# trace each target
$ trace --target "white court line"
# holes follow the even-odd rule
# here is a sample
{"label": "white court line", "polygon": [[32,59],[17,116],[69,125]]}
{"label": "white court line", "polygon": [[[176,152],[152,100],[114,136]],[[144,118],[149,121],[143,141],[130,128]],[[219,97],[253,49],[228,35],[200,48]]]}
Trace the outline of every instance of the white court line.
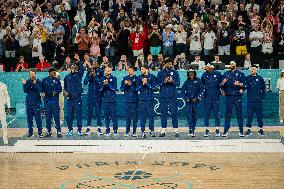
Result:
{"label": "white court line", "polygon": [[144,159],[148,153],[166,153],[173,152],[171,153],[184,152],[186,153],[191,152],[275,152],[280,152],[284,153],[284,146],[279,139],[232,139],[230,140],[210,140],[204,141],[184,140],[172,141],[174,140],[140,141],[111,140],[107,141],[90,140],[86,141],[78,140],[18,140],[14,146],[0,146],[0,152],[53,152],[93,153],[142,153]]}
{"label": "white court line", "polygon": [[7,123],[7,125],[8,125],[15,121],[17,118],[14,118],[14,119]]}

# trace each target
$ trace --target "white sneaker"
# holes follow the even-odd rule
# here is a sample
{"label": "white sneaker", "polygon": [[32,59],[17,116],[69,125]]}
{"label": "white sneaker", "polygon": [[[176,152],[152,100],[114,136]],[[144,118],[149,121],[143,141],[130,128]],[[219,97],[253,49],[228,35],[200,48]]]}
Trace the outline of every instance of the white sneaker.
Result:
{"label": "white sneaker", "polygon": [[280,123],[284,123],[284,119],[283,121],[281,118]]}
{"label": "white sneaker", "polygon": [[4,140],[4,145],[8,145],[8,139],[4,139],[3,142]]}

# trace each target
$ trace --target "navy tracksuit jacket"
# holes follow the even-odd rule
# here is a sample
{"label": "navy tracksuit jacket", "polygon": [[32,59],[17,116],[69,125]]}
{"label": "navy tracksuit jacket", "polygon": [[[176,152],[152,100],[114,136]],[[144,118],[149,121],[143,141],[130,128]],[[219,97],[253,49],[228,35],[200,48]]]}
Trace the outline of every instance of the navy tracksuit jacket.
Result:
{"label": "navy tracksuit jacket", "polygon": [[60,121],[60,114],[59,99],[59,95],[62,91],[62,87],[61,84],[60,79],[56,78],[47,77],[42,80],[42,85],[43,91],[45,94],[44,101],[46,120],[46,127],[48,132],[51,132],[51,126],[52,118],[54,118],[55,124],[55,126],[58,132],[61,132]]}
{"label": "navy tracksuit jacket", "polygon": [[[236,111],[239,129],[239,130],[242,134],[243,130],[243,125],[242,104],[242,95],[244,94],[239,91],[242,90],[240,89],[245,90],[245,82],[246,78],[243,72],[236,70],[235,71],[229,70],[223,74],[223,79],[227,78],[228,80],[222,87],[225,93],[226,97],[226,110],[225,119],[224,132],[227,133],[230,127],[230,123],[232,115],[232,110],[234,105]],[[244,85],[242,86],[238,86],[234,84],[237,80],[238,81]]]}
{"label": "navy tracksuit jacket", "polygon": [[258,75],[254,76],[250,75],[246,77],[247,100],[247,127],[249,127],[249,129],[252,125],[252,121],[254,113],[255,113],[257,117],[258,127],[261,128],[263,127],[263,102],[265,97],[266,89],[266,85],[264,80],[263,77],[262,77]]}
{"label": "navy tracksuit jacket", "polygon": [[[161,124],[162,128],[167,128],[167,124],[168,110],[171,114],[172,118],[172,122],[173,128],[178,128],[178,120],[177,113],[178,115],[177,98],[177,87],[179,87],[180,83],[180,79],[179,75],[177,71],[173,69],[166,69],[166,68],[158,72],[157,79],[157,84],[160,88],[159,98],[160,102],[161,114]],[[173,81],[170,83],[165,83],[165,79],[171,77]]]}
{"label": "navy tracksuit jacket", "polygon": [[29,130],[29,134],[33,132],[33,117],[35,117],[36,122],[39,134],[40,133],[42,132],[42,127],[41,108],[42,110],[41,103],[41,98],[40,94],[43,90],[42,89],[42,84],[41,80],[37,79],[36,80],[36,84],[33,83],[33,80],[28,79],[24,85],[23,86],[24,93],[26,93],[26,99],[25,103],[26,105],[27,121]]}
{"label": "navy tracksuit jacket", "polygon": [[82,84],[82,80],[84,73],[84,71],[83,62],[80,61],[76,64],[79,64],[79,68],[78,72],[74,73],[70,73],[64,77],[64,91],[68,92],[67,103],[67,125],[69,130],[73,130],[73,127],[74,111],[76,114],[78,131],[81,131],[82,127],[82,96],[81,98],[83,91]]}
{"label": "navy tracksuit jacket", "polygon": [[221,116],[219,108],[220,104],[220,94],[221,96],[220,88],[220,84],[222,81],[222,75],[219,71],[214,71],[210,72],[206,71],[206,72],[202,74],[201,80],[205,88],[204,99],[204,125],[205,127],[209,127],[209,122],[212,110],[214,115],[215,121],[215,126],[220,126],[220,120]]}
{"label": "navy tracksuit jacket", "polygon": [[198,116],[198,105],[204,93],[204,87],[200,79],[196,77],[195,79],[191,80],[192,79],[187,79],[183,85],[182,88],[181,92],[186,103],[186,107],[185,105],[186,111],[186,116],[189,129],[193,130],[194,131],[195,129]]}
{"label": "navy tracksuit jacket", "polygon": [[[109,77],[103,76],[100,81],[100,92],[102,96],[103,107],[105,119],[106,129],[106,133],[109,133],[110,131],[109,124],[110,126],[110,118],[112,119],[113,125],[113,130],[116,131],[117,131],[118,127],[117,108],[116,101],[117,81],[116,77],[115,77],[111,75]],[[105,86],[103,82],[104,80],[108,80],[108,84],[106,85]]]}
{"label": "navy tracksuit jacket", "polygon": [[[133,133],[136,133],[138,118],[138,100],[137,81],[137,76],[133,75],[131,78],[129,75],[123,78],[121,82],[121,91],[124,92],[125,102],[125,113],[126,129],[126,133],[128,133],[130,132],[131,120],[133,123]],[[130,81],[131,83],[131,85],[125,85],[125,81]]]}
{"label": "navy tracksuit jacket", "polygon": [[[156,85],[156,77],[152,74],[149,73],[148,75],[140,75],[137,79],[137,89],[139,92],[139,112],[141,131],[143,132],[145,131],[145,127],[147,116],[149,117],[149,127],[150,131],[154,131],[154,91],[157,90]],[[143,78],[146,78],[147,80],[147,84],[143,85]]]}
{"label": "navy tracksuit jacket", "polygon": [[97,121],[97,126],[102,126],[101,118],[102,100],[100,90],[99,92],[100,86],[100,80],[102,76],[100,74],[102,73],[98,72],[97,73],[98,69],[97,68],[96,72],[96,75],[94,76],[89,74],[88,72],[83,82],[85,84],[83,85],[88,85],[87,102],[87,125],[90,126],[91,126],[92,119],[93,115],[94,107],[95,109],[95,113]]}

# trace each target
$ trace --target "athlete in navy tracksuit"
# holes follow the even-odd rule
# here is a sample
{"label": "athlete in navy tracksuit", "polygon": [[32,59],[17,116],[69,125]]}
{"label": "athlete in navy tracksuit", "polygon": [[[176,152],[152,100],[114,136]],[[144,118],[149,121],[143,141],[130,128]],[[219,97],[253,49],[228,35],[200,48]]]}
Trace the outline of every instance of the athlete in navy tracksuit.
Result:
{"label": "athlete in navy tracksuit", "polygon": [[141,131],[141,138],[146,138],[145,129],[145,127],[147,116],[149,117],[149,123],[150,135],[151,137],[155,137],[154,128],[154,91],[157,90],[156,85],[156,77],[152,74],[150,74],[147,66],[142,66],[141,69],[141,74],[137,79],[137,90],[140,92],[139,97],[139,112]]}
{"label": "athlete in navy tracksuit", "polygon": [[78,131],[77,129],[77,134],[82,137],[82,131],[81,133],[82,127],[82,96],[81,98],[83,91],[82,84],[82,80],[84,73],[84,66],[82,61],[78,60],[77,63],[71,66],[71,73],[65,76],[64,81],[64,96],[66,96],[67,100],[67,124],[69,131],[67,132],[67,136],[72,136],[73,134],[73,126],[74,112],[76,113],[77,123]]}
{"label": "athlete in navy tracksuit", "polygon": [[105,69],[105,76],[102,77],[100,81],[100,90],[102,97],[103,106],[104,114],[105,118],[106,130],[104,134],[106,137],[110,136],[110,127],[109,129],[110,123],[110,117],[112,120],[114,133],[114,137],[118,135],[117,131],[118,129],[117,107],[116,102],[117,81],[116,77],[112,76],[111,74],[112,70],[112,66],[107,66]]}
{"label": "athlete in navy tracksuit", "polygon": [[102,124],[101,119],[101,115],[102,103],[101,94],[99,91],[100,85],[100,81],[103,75],[100,71],[99,68],[93,67],[87,74],[85,78],[83,83],[86,85],[88,85],[87,104],[87,126],[88,126],[86,130],[85,135],[90,135],[91,123],[93,115],[93,111],[95,107],[95,113],[97,121],[97,127],[98,125],[97,131],[100,136],[102,134],[101,129]]}
{"label": "athlete in navy tracksuit", "polygon": [[198,116],[198,106],[201,99],[204,93],[204,87],[200,79],[196,77],[196,73],[195,70],[190,69],[187,73],[187,79],[183,85],[181,91],[182,94],[186,104],[185,109],[186,107],[186,116],[189,129],[189,136],[194,137],[195,137],[194,131],[195,131],[196,124]]}
{"label": "athlete in navy tracksuit", "polygon": [[165,68],[158,73],[157,78],[157,84],[160,88],[160,93],[159,98],[160,102],[161,114],[161,125],[162,129],[160,135],[158,136],[163,137],[165,137],[166,133],[167,124],[168,110],[171,114],[172,118],[172,123],[173,127],[175,130],[175,137],[179,137],[178,128],[178,120],[177,113],[178,115],[177,98],[177,87],[179,87],[180,83],[180,78],[178,72],[173,69],[172,61],[168,60],[165,65]]}
{"label": "athlete in navy tracksuit", "polygon": [[252,121],[254,113],[256,113],[259,130],[258,132],[260,136],[264,136],[263,125],[263,102],[265,97],[266,89],[265,81],[264,81],[263,77],[257,74],[257,69],[254,65],[251,68],[251,75],[247,76],[246,79],[247,99],[247,126],[248,128],[245,134],[247,136],[251,135],[252,133],[251,129],[252,125]]}
{"label": "athlete in navy tracksuit", "polygon": [[44,102],[45,109],[46,123],[47,132],[44,137],[50,137],[52,136],[51,129],[52,118],[54,118],[55,123],[55,127],[57,130],[57,137],[62,137],[60,123],[60,114],[59,99],[59,95],[62,91],[62,88],[60,80],[56,76],[56,69],[52,68],[50,69],[49,70],[49,76],[43,79],[42,82]]}
{"label": "athlete in navy tracksuit", "polygon": [[27,121],[29,130],[28,131],[28,137],[32,137],[33,135],[33,117],[35,117],[36,122],[38,130],[38,135],[41,139],[43,136],[42,132],[42,128],[41,109],[42,109],[41,104],[41,98],[40,94],[42,91],[42,84],[41,80],[37,79],[36,78],[36,71],[32,70],[29,73],[30,80],[26,80],[22,79],[24,93],[26,93],[26,99],[25,103],[26,105]]}
{"label": "athlete in navy tracksuit", "polygon": [[233,106],[234,106],[236,111],[239,129],[239,137],[243,137],[243,125],[242,104],[242,98],[243,92],[245,89],[245,80],[246,78],[244,74],[236,68],[236,64],[234,61],[230,61],[230,68],[232,69],[224,73],[222,83],[220,84],[224,91],[224,95],[226,96],[226,108],[225,121],[223,137],[227,137],[230,126],[230,124],[232,113]]}
{"label": "athlete in navy tracksuit", "polygon": [[220,93],[220,84],[222,81],[222,75],[219,71],[214,71],[214,66],[209,64],[210,65],[206,65],[206,70],[207,71],[202,74],[201,80],[205,88],[204,99],[204,124],[206,129],[205,130],[204,136],[208,138],[209,132],[209,122],[211,114],[211,110],[213,112],[215,120],[216,131],[215,132],[215,136],[220,136],[219,128],[220,124],[220,119],[221,117],[219,108],[221,91]]}
{"label": "athlete in navy tracksuit", "polygon": [[134,69],[133,67],[129,67],[128,70],[128,75],[124,77],[122,81],[121,82],[121,91],[124,92],[125,102],[125,112],[126,130],[125,137],[128,137],[129,135],[130,130],[131,122],[133,122],[133,135],[131,135],[135,137],[137,136],[136,132],[138,119],[138,100],[137,81],[137,77],[138,76],[134,75]]}

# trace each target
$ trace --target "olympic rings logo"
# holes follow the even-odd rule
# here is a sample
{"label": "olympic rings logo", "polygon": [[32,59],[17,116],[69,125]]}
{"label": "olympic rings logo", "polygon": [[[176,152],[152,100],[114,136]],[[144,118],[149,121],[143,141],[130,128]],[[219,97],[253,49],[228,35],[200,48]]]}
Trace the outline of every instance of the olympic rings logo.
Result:
{"label": "olympic rings logo", "polygon": [[[158,115],[162,115],[160,114],[162,113],[158,112],[159,106],[160,108],[160,103],[158,99],[156,98],[153,99],[157,102],[156,103],[154,107],[154,112]],[[182,110],[185,106],[185,102],[183,98],[177,98],[177,101],[181,101],[182,102],[182,106],[180,107],[178,107],[178,111]],[[167,112],[170,114],[171,114],[169,111]]]}

